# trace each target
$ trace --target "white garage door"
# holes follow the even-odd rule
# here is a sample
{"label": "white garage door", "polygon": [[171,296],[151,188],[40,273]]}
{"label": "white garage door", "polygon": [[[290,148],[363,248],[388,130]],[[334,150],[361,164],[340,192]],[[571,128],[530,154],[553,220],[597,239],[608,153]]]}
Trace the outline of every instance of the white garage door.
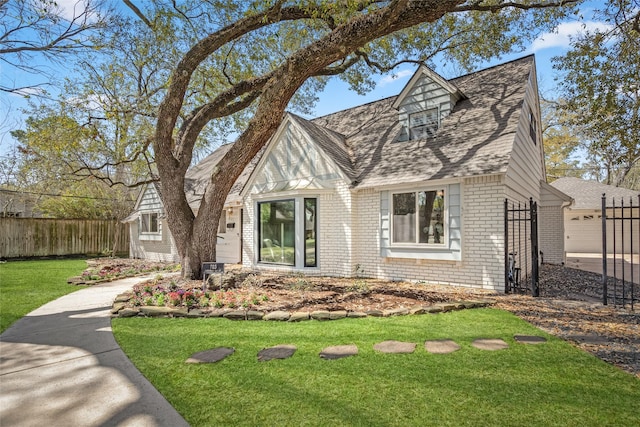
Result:
{"label": "white garage door", "polygon": [[565,251],[571,253],[602,253],[602,219],[599,212],[587,212],[579,213],[570,211],[565,214]]}

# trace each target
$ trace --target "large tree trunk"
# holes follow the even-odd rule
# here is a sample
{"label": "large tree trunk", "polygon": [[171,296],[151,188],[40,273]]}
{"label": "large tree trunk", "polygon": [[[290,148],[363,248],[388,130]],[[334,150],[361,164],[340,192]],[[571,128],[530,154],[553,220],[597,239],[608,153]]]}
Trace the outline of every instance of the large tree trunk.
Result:
{"label": "large tree trunk", "polygon": [[198,45],[181,61],[172,77],[172,86],[160,107],[154,144],[158,169],[163,189],[161,193],[166,211],[168,223],[182,261],[183,277],[201,277],[201,262],[214,260],[218,223],[225,199],[236,179],[276,131],[288,103],[297,90],[308,78],[320,74],[325,68],[348,55],[371,40],[426,21],[435,21],[463,1],[459,0],[414,2],[405,0],[391,1],[389,6],[356,18],[337,27],[328,35],[300,50],[285,60],[281,66],[274,71],[262,89],[255,115],[246,129],[219,163],[213,172],[196,218],[189,207],[184,191],[184,177],[190,162],[196,135],[187,131],[188,140],[175,141],[174,129],[189,79],[197,64],[206,58],[206,46]]}

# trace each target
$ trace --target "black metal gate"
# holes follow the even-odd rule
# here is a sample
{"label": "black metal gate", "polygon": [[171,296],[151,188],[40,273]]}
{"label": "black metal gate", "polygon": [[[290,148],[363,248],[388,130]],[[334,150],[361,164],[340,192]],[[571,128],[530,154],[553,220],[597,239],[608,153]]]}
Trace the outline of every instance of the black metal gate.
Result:
{"label": "black metal gate", "polygon": [[[634,310],[634,303],[640,301],[640,296],[637,288],[640,281],[639,267],[640,247],[640,194],[636,202],[631,197],[626,205],[623,198],[619,200],[619,205],[612,197],[611,206],[607,206],[605,193],[602,198],[602,252],[603,272],[602,276],[603,296],[603,304],[607,305],[610,298],[615,306],[619,305],[623,307],[630,305],[631,310]],[[608,236],[608,220],[612,225],[609,229],[611,235]],[[608,265],[611,260],[613,269],[609,269]]]}
{"label": "black metal gate", "polygon": [[531,197],[529,202],[515,202],[505,199],[504,204],[504,234],[505,250],[504,254],[505,276],[505,293],[517,292],[526,293],[530,292],[532,296],[539,297],[538,230],[537,204]]}

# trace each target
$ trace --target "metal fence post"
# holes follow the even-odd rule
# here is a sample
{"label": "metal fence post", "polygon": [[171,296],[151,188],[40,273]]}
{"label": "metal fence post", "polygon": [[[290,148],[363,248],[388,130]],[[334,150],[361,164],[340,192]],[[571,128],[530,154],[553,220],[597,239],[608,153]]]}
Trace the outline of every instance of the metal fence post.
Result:
{"label": "metal fence post", "polygon": [[537,203],[530,197],[530,220],[531,224],[530,228],[531,236],[531,247],[532,263],[531,267],[532,271],[532,297],[539,297],[540,292],[539,289],[539,280],[538,257],[538,249],[539,251],[538,241],[537,208]]}
{"label": "metal fence post", "polygon": [[607,296],[608,291],[607,264],[607,246],[606,223],[606,194],[603,192],[601,204],[602,214],[601,216],[602,220],[602,257],[603,261],[602,274],[603,300],[603,305],[608,305]]}

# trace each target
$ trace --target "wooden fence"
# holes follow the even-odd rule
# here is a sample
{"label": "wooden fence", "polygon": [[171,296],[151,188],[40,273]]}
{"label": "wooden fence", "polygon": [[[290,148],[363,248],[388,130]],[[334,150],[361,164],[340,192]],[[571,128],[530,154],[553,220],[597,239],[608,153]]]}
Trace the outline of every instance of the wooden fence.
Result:
{"label": "wooden fence", "polygon": [[128,224],[123,224],[116,221],[96,220],[76,220],[32,218],[0,218],[0,258],[13,258],[74,255],[95,255],[107,253],[115,249],[117,255],[127,255],[129,248],[129,229]]}

